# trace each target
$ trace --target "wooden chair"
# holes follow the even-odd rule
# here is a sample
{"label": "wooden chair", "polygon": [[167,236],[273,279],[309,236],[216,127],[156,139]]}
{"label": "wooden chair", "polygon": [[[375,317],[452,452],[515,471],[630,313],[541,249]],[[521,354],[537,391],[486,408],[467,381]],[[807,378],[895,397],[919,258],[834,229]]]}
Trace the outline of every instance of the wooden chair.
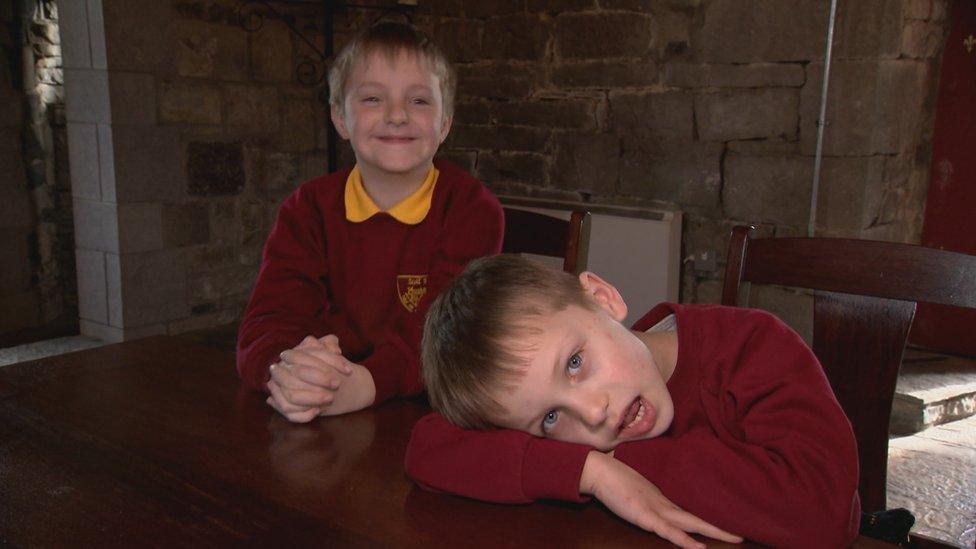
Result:
{"label": "wooden chair", "polygon": [[527,253],[553,257],[563,258],[563,270],[576,275],[586,268],[590,225],[590,213],[585,211],[573,211],[569,221],[540,213],[516,208],[504,207],[505,223],[505,231],[502,249],[503,253]]}
{"label": "wooden chair", "polygon": [[[738,305],[743,282],[789,286],[814,290],[814,319],[813,350],[821,362],[837,398],[852,423],[858,444],[860,464],[860,493],[863,511],[870,512],[885,509],[888,438],[888,428],[897,377],[917,301],[976,308],[976,256],[907,244],[834,238],[750,238],[751,227],[738,226],[733,229],[729,246],[722,300],[725,305]],[[912,537],[919,546],[930,546],[931,540]]]}

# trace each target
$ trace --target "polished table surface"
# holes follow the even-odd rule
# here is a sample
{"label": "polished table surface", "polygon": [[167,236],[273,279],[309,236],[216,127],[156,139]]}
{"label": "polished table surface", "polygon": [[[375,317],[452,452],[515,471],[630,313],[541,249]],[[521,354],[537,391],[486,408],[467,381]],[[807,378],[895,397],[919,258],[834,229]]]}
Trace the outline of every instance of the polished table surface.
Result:
{"label": "polished table surface", "polygon": [[[399,401],[346,416],[319,419],[307,425],[292,425],[271,410],[260,395],[240,388],[231,354],[176,337],[160,336],[0,368],[0,541],[19,546],[254,545],[432,546],[670,546],[659,538],[622,522],[597,504],[578,505],[547,502],[520,506],[495,505],[421,491],[405,476],[402,463],[410,428],[428,409],[419,402]],[[857,547],[892,547],[863,537]]]}

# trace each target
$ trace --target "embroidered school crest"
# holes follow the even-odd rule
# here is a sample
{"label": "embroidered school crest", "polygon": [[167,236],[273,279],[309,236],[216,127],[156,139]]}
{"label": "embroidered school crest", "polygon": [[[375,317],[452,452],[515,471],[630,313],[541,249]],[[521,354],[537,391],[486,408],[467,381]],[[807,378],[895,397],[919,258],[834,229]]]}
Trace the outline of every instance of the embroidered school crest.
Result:
{"label": "embroidered school crest", "polygon": [[400,301],[407,311],[411,312],[415,311],[420,301],[427,291],[427,275],[397,275],[397,290]]}

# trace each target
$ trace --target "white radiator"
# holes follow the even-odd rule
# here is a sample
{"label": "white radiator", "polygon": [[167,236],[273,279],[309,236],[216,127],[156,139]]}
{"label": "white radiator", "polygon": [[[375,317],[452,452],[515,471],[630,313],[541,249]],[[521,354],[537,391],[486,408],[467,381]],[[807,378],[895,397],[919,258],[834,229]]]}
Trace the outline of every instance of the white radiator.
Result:
{"label": "white radiator", "polygon": [[[680,258],[682,215],[680,211],[661,211],[647,209],[502,196],[500,200],[505,206],[531,210],[562,218],[569,219],[571,211],[577,209],[591,211],[591,228],[586,269],[594,272],[617,287],[629,306],[625,325],[629,326],[657,303],[678,300],[680,273]],[[532,256],[557,268],[561,268],[561,260],[539,256]]]}

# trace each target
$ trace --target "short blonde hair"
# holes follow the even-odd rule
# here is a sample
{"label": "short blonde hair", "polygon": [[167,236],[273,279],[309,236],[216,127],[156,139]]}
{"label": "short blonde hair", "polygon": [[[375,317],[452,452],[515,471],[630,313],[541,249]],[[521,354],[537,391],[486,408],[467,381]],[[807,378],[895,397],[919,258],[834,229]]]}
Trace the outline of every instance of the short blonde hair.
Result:
{"label": "short blonde hair", "polygon": [[436,298],[427,313],[422,344],[422,374],[431,405],[449,421],[463,428],[486,429],[507,412],[491,395],[493,391],[509,386],[523,376],[527,362],[524,354],[532,349],[533,341],[542,331],[540,326],[548,315],[575,305],[591,310],[596,306],[585,294],[578,278],[568,273],[549,268],[537,262],[514,255],[503,254],[475,260]]}
{"label": "short blonde hair", "polygon": [[454,99],[456,87],[456,77],[450,61],[441,49],[425,34],[411,24],[389,21],[374,24],[360,32],[339,52],[330,68],[328,77],[330,105],[342,107],[346,93],[346,86],[353,71],[359,63],[363,62],[375,53],[380,53],[392,61],[401,53],[412,54],[427,65],[439,81],[445,117],[453,116]]}

